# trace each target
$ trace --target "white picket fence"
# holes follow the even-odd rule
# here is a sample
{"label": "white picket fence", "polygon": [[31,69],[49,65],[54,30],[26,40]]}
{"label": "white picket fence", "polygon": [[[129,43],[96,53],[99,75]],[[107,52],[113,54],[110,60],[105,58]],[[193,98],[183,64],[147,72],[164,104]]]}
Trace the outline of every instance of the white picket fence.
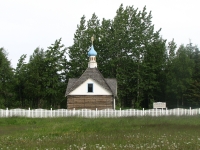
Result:
{"label": "white picket fence", "polygon": [[6,108],[8,109],[0,109],[0,118],[5,117],[23,117],[38,118],[57,117],[84,117],[89,118],[108,117],[121,117],[140,116],[173,116],[171,115],[178,116],[187,116],[200,115],[200,108],[196,109],[190,109],[192,108],[186,109],[179,108],[173,109],[158,109],[140,110],[136,109],[118,110],[107,109],[103,110],[92,110],[86,109],[78,110],[72,109],[74,110],[62,109],[52,110],[51,108],[50,110],[44,109],[19,109],[21,108],[14,109],[10,109]]}

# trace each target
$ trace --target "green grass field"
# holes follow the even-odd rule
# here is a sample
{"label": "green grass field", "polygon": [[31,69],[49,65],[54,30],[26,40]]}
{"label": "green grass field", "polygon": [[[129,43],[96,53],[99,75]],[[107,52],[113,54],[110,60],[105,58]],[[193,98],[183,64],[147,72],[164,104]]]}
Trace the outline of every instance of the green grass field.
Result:
{"label": "green grass field", "polygon": [[160,150],[168,149],[193,150],[200,149],[200,116],[194,116],[192,117],[140,117],[118,118],[100,118],[96,119],[82,118],[17,118],[0,118],[0,149],[46,149],[50,150],[59,149],[124,149],[162,149]]}

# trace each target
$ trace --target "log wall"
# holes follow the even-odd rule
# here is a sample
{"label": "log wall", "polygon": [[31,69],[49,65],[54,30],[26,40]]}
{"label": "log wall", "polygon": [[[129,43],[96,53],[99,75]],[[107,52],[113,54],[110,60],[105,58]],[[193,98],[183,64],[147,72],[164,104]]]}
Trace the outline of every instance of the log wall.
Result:
{"label": "log wall", "polygon": [[73,95],[68,95],[67,100],[67,109],[93,109],[93,110],[97,108],[98,110],[105,109],[111,109],[115,108],[113,106],[113,99],[112,95],[75,95],[77,96]]}

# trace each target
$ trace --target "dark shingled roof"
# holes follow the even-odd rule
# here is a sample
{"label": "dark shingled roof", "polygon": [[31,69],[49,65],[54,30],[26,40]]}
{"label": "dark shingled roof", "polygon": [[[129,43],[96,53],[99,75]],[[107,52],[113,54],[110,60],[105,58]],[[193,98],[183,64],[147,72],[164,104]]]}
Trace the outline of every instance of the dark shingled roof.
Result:
{"label": "dark shingled roof", "polygon": [[113,78],[105,78],[106,81],[112,91],[113,95],[116,96],[117,96],[117,80]]}
{"label": "dark shingled roof", "polygon": [[117,96],[117,83],[116,79],[104,79],[103,75],[100,72],[97,68],[87,68],[83,74],[82,74],[80,78],[70,78],[68,82],[67,89],[65,95],[66,96],[71,92],[74,90],[89,78],[94,80],[104,88],[108,91],[109,91],[115,96]]}
{"label": "dark shingled roof", "polygon": [[68,85],[67,84],[66,94],[64,95],[67,95],[67,92],[70,91],[70,90],[73,85],[78,79],[79,78],[69,78]]}

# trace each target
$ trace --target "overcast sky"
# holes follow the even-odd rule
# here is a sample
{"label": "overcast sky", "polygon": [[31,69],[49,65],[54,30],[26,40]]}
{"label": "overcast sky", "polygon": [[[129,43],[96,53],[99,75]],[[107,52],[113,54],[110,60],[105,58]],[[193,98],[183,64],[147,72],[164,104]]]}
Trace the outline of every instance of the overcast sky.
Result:
{"label": "overcast sky", "polygon": [[34,49],[38,47],[46,49],[49,46],[57,39],[62,38],[62,43],[67,47],[73,44],[73,37],[81,18],[84,14],[86,16],[86,20],[90,19],[93,13],[97,15],[99,19],[105,18],[108,19],[113,19],[119,6],[123,3],[124,6],[133,6],[141,11],[146,4],[147,12],[152,11],[152,22],[155,26],[155,30],[162,28],[161,34],[164,39],[167,39],[168,42],[174,39],[178,46],[181,44],[188,44],[190,38],[192,43],[199,46],[200,42],[200,2],[199,0],[111,0],[39,0],[0,0],[0,47],[4,47],[9,54],[8,57],[13,67],[16,67],[18,60],[22,54],[27,54],[28,58],[33,53]]}

